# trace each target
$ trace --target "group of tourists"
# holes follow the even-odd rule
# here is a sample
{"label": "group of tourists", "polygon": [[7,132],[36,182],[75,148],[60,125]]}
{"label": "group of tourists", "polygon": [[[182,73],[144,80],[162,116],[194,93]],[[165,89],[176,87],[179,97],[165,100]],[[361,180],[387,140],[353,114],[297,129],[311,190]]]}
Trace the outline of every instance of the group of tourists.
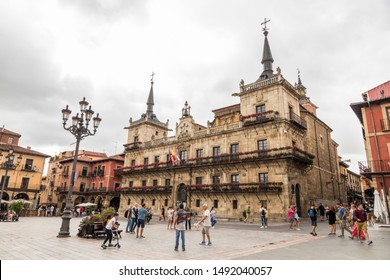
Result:
{"label": "group of tourists", "polygon": [[47,205],[42,205],[37,208],[37,216],[51,216],[58,215],[55,212],[55,206],[53,205],[45,206]]}
{"label": "group of tourists", "polygon": [[[180,204],[174,211],[170,206],[167,211],[168,217],[168,229],[172,229],[176,230],[176,234],[174,250],[178,252],[179,245],[179,241],[181,238],[181,243],[182,251],[185,251],[185,234],[187,222],[190,225],[192,213],[189,209],[184,209],[184,205]],[[148,212],[143,202],[140,208],[136,202],[125,212],[125,216],[128,220],[126,227],[126,232],[132,234],[136,233],[136,238],[145,238],[144,232],[146,216]],[[201,219],[193,225],[198,228],[202,226],[201,232],[202,236],[202,240],[198,245],[203,245],[212,246],[210,235],[210,228],[216,224],[216,212],[213,207],[210,211],[207,204],[203,204],[203,213]],[[108,247],[113,247],[112,241],[113,237],[113,230],[117,229],[119,225],[118,220],[119,214],[115,213],[113,217],[109,215],[104,223],[106,235],[106,237],[101,246],[104,250]],[[162,207],[162,216],[160,216],[160,221],[164,219],[165,209]],[[109,245],[106,245],[107,241]]]}
{"label": "group of tourists", "polygon": [[[354,239],[356,238],[362,242],[365,238],[367,244],[370,245],[374,242],[368,238],[369,237],[367,225],[368,217],[367,213],[362,204],[364,203],[352,204],[349,210],[346,205],[338,203],[334,206],[323,206],[321,202],[317,209],[313,203],[308,210],[308,215],[311,221],[311,228],[310,235],[317,236],[316,230],[318,225],[317,218],[319,216],[321,221],[327,220],[329,225],[329,231],[328,235],[331,236],[336,235],[337,226],[336,226],[337,222],[340,226],[341,233],[337,236],[344,239],[346,230],[350,234],[349,238]],[[297,209],[295,205],[291,205],[287,213],[287,216],[290,223],[289,229],[292,230],[295,222],[297,231],[299,228],[299,218],[297,215]]]}

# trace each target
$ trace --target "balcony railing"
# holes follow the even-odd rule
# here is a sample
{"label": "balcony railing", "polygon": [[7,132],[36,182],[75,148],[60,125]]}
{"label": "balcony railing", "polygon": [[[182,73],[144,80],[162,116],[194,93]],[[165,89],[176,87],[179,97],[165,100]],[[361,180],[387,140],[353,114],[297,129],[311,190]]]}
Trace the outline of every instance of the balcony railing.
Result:
{"label": "balcony railing", "polygon": [[135,142],[129,143],[124,145],[125,147],[125,149],[126,151],[140,148],[142,146],[142,142],[137,141]]}
{"label": "balcony railing", "polygon": [[277,111],[266,111],[268,112],[263,112],[245,116],[241,116],[241,121],[243,121],[243,125],[246,126],[255,124],[268,122],[273,120],[277,118],[279,114]]}
{"label": "balcony railing", "polygon": [[289,113],[290,117],[290,122],[294,124],[299,126],[304,129],[307,129],[307,122],[304,120],[298,115],[292,112]]}
{"label": "balcony railing", "polygon": [[378,160],[376,161],[364,161],[358,162],[359,168],[360,173],[363,174],[387,173],[390,172],[390,160]]}
{"label": "balcony railing", "polygon": [[140,172],[156,172],[156,164],[162,171],[165,167],[169,169],[176,168],[182,168],[197,167],[217,165],[235,164],[239,163],[240,164],[248,162],[254,162],[271,160],[282,159],[291,159],[306,165],[312,165],[314,156],[305,151],[291,147],[283,147],[281,148],[277,148],[264,150],[260,150],[231,154],[223,154],[215,156],[196,158],[189,159],[185,161],[178,161],[176,165],[172,164],[172,162],[162,162],[143,165],[137,165],[129,167],[125,167],[114,170],[116,176],[120,176]]}
{"label": "balcony railing", "polygon": [[172,189],[172,186],[134,186],[130,187],[121,187],[117,189],[119,189],[123,192],[127,194],[167,194],[171,193]]}
{"label": "balcony railing", "polygon": [[188,191],[195,192],[229,193],[239,193],[243,192],[247,193],[270,192],[281,192],[283,184],[282,182],[268,182],[264,183],[260,182],[244,183],[240,183],[234,182],[232,183],[205,184],[186,185],[185,187]]}

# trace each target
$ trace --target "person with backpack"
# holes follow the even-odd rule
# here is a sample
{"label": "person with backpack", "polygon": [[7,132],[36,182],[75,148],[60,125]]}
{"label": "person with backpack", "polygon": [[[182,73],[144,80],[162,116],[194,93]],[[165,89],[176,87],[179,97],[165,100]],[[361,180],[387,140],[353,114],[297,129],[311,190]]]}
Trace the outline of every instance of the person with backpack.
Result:
{"label": "person with backpack", "polygon": [[267,216],[268,212],[266,208],[262,204],[260,211],[260,216],[261,224],[262,222],[261,228],[267,228]]}
{"label": "person with backpack", "polygon": [[176,235],[175,246],[174,250],[177,251],[178,251],[179,243],[179,239],[181,235],[182,247],[182,251],[185,251],[185,224],[187,217],[187,213],[188,212],[184,211],[184,206],[185,205],[181,204],[179,205],[179,209],[176,213],[174,224],[174,228],[176,229]]}
{"label": "person with backpack", "polygon": [[131,218],[131,214],[132,204],[129,208],[129,209],[126,210],[124,214],[124,217],[128,220],[125,231],[127,233],[129,233],[131,229],[131,222],[132,222]]}
{"label": "person with backpack", "polygon": [[317,236],[316,230],[317,224],[317,212],[314,204],[312,204],[308,211],[309,216],[311,220],[312,229],[311,230],[310,234],[314,236]]}

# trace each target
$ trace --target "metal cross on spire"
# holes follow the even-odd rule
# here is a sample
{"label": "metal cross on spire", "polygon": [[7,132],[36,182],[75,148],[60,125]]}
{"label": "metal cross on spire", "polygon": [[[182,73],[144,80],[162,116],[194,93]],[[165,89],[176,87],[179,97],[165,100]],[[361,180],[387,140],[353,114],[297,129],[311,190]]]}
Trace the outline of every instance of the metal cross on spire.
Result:
{"label": "metal cross on spire", "polygon": [[151,77],[151,82],[155,82],[153,80],[155,74],[156,73],[152,72]]}
{"label": "metal cross on spire", "polygon": [[264,25],[263,30],[263,31],[267,31],[268,30],[266,25],[269,21],[270,23],[270,20],[268,20],[265,18],[264,17],[264,22],[260,24],[263,25]]}

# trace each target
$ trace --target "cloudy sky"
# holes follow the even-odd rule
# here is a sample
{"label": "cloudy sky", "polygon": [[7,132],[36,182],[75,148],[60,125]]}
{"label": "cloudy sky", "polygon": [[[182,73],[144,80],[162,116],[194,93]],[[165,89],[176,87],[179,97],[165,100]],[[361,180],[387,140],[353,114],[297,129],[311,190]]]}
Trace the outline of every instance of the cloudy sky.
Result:
{"label": "cloudy sky", "polygon": [[88,1],[66,0],[1,0],[0,8],[0,125],[12,131],[22,134],[20,145],[51,155],[74,148],[75,137],[62,128],[61,110],[68,104],[73,113],[79,110],[78,103],[84,96],[103,120],[97,134],[82,141],[80,148],[112,154],[122,152],[127,139],[125,127],[130,117],[137,120],[146,110],[146,102],[150,86],[150,74],[154,71],[155,112],[160,121],[170,120],[170,127],[174,128],[186,99],[192,108],[191,112],[196,122],[204,125],[214,117],[211,110],[238,103],[238,98],[230,95],[238,90],[239,81],[254,82],[262,72],[261,60],[263,41],[260,22],[269,17],[269,40],[274,60],[274,70],[279,65],[285,78],[292,84],[296,83],[298,67],[312,102],[318,106],[318,117],[333,129],[332,137],[339,145],[339,153],[342,158],[352,160],[351,169],[357,172],[357,161],[365,160],[360,124],[348,104],[361,101],[362,93],[390,79],[390,16],[390,4],[387,0],[322,1],[300,0],[295,1],[229,0],[220,1],[214,0],[92,0]]}

